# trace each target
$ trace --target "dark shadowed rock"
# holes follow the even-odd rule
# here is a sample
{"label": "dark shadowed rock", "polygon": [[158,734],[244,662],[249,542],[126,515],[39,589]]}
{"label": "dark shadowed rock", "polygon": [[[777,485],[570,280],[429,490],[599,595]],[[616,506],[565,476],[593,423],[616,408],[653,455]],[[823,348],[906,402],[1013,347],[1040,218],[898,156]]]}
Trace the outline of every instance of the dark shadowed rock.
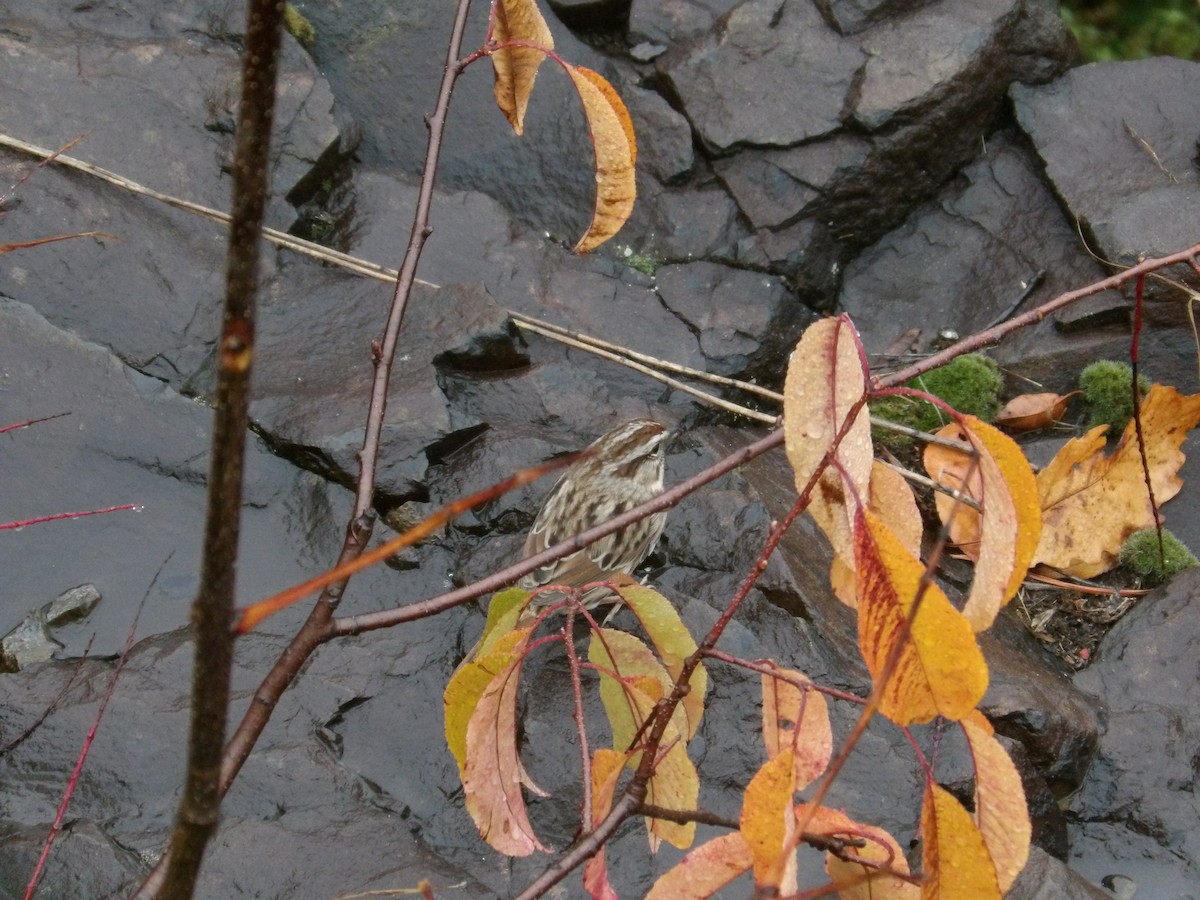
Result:
{"label": "dark shadowed rock", "polygon": [[[1054,188],[1073,217],[1077,218],[1100,256],[1126,266],[1142,255],[1161,256],[1193,245],[1200,230],[1200,174],[1193,162],[1196,150],[1196,123],[1200,118],[1200,64],[1171,57],[1078,67],[1045,87],[1015,85],[1012,92],[1017,119],[1032,139]],[[1162,313],[1174,318],[1181,313],[1175,301]],[[1152,294],[1162,294],[1164,287],[1147,282]],[[1183,266],[1175,276],[1196,280]]]}
{"label": "dark shadowed rock", "polygon": [[1062,862],[1038,847],[1030,847],[1029,860],[1006,896],[1010,900],[1112,900],[1113,895],[1092,884]]}
{"label": "dark shadowed rock", "polygon": [[1113,628],[1100,645],[1095,664],[1075,677],[1078,687],[1095,695],[1106,708],[1097,757],[1070,806],[1072,864],[1093,880],[1115,874],[1129,877],[1151,895],[1190,897],[1200,880],[1200,839],[1194,826],[1200,815],[1200,806],[1192,789],[1200,731],[1195,712],[1200,701],[1200,682],[1196,668],[1200,653],[1200,573],[1186,571],[1165,587],[1147,596]]}
{"label": "dark shadowed rock", "polygon": [[656,289],[667,308],[682,320],[696,335],[706,359],[706,370],[715,374],[748,378],[773,378],[782,370],[784,360],[803,329],[811,321],[776,277],[704,262],[664,266],[657,273]]}
{"label": "dark shadowed rock", "polygon": [[[861,50],[828,27],[811,4],[792,0],[749,0],[734,8],[713,31],[681,52],[661,57],[657,64],[703,143],[717,152],[743,144],[784,147],[836,131],[856,73],[865,59]],[[791,90],[772,90],[772,86],[788,84]]]}

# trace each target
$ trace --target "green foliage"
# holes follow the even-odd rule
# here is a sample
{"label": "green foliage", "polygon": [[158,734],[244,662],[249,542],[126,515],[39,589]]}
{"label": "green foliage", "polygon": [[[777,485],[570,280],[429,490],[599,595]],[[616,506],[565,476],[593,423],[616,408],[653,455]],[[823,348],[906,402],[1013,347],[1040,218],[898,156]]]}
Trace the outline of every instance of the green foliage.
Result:
{"label": "green foliage", "polygon": [[1200,15],[1195,0],[1089,0],[1066,0],[1061,9],[1063,20],[1073,32],[1086,62],[1134,59],[1160,55],[1166,55],[1200,61]]}
{"label": "green foliage", "polygon": [[286,3],[284,13],[284,23],[287,30],[306,50],[311,52],[315,43],[316,37],[315,29],[309,20],[291,3]]}
{"label": "green foliage", "polygon": [[[1080,374],[1079,385],[1089,410],[1089,427],[1104,424],[1110,425],[1110,432],[1118,437],[1133,416],[1132,381],[1132,370],[1129,365],[1117,361],[1102,360],[1089,365]],[[1152,385],[1144,376],[1139,376],[1139,396],[1144,397]]]}
{"label": "green foliage", "polygon": [[1183,569],[1200,566],[1200,561],[1169,531],[1164,529],[1161,556],[1157,532],[1153,528],[1133,532],[1126,541],[1120,552],[1120,562],[1138,575],[1144,585],[1158,585]]}
{"label": "green foliage", "polygon": [[[1003,379],[995,362],[979,354],[966,354],[909,382],[907,386],[936,396],[961,413],[972,415],[991,423],[1001,408],[1000,393],[1003,387]],[[944,412],[930,403],[905,396],[890,396],[871,401],[870,408],[873,415],[922,431],[934,431],[948,423]],[[875,429],[874,440],[896,449],[908,446],[908,439],[882,429]]]}

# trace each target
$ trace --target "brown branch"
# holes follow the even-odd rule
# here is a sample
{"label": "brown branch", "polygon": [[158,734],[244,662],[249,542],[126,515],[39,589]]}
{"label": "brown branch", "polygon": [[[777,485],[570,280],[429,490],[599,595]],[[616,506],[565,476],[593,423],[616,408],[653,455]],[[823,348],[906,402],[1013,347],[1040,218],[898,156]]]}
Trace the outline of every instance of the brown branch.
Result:
{"label": "brown branch", "polygon": [[223,321],[218,358],[218,375],[206,521],[199,589],[190,614],[196,630],[187,772],[161,884],[156,876],[163,871],[161,864],[142,887],[140,894],[184,899],[192,895],[205,847],[216,826],[222,794],[219,777],[227,717],[234,638],[230,631],[241,510],[244,452],[248,421],[248,394],[254,345],[254,309],[258,275],[259,237],[265,204],[276,74],[284,5],[273,0],[249,0],[247,12],[241,100],[235,153]]}

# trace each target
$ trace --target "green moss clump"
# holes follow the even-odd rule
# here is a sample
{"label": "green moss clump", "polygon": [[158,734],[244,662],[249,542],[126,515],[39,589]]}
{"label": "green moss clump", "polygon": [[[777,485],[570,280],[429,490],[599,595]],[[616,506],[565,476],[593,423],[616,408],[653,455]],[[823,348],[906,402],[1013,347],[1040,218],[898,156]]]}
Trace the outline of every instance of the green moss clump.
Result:
{"label": "green moss clump", "polygon": [[646,275],[651,276],[655,276],[659,263],[655,258],[647,254],[641,253],[634,253],[626,259],[626,263],[629,267]]}
{"label": "green moss clump", "polygon": [[1151,586],[1159,584],[1184,569],[1200,566],[1200,562],[1169,530],[1163,529],[1163,551],[1160,556],[1158,536],[1154,529],[1136,531],[1127,539],[1120,553],[1120,562],[1135,573],[1145,585]]}
{"label": "green moss clump", "polygon": [[309,20],[291,3],[286,3],[284,13],[284,23],[287,30],[307,51],[311,52],[316,40],[315,29]]}
{"label": "green moss clump", "polygon": [[[1117,436],[1121,434],[1133,415],[1132,384],[1132,370],[1130,366],[1120,362],[1103,360],[1088,365],[1080,374],[1079,385],[1089,410],[1089,427],[1105,424],[1110,425],[1110,433]],[[1144,398],[1150,389],[1150,381],[1143,376],[1139,376],[1139,396]]]}
{"label": "green moss clump", "polygon": [[[1003,378],[995,362],[979,354],[966,354],[941,367],[908,382],[907,386],[937,396],[959,412],[975,416],[987,422],[993,422],[1001,407],[1000,394],[1003,387]],[[882,397],[869,403],[872,415],[925,432],[935,431],[949,422],[944,412],[928,402],[905,396]],[[873,437],[878,442],[895,450],[909,445],[909,439],[885,429],[874,429]]]}

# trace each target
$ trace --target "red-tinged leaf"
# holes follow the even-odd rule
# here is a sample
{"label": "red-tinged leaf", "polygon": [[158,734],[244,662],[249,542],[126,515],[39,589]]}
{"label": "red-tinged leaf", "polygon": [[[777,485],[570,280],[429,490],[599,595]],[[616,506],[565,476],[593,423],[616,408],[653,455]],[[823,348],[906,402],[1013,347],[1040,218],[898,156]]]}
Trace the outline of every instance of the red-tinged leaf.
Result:
{"label": "red-tinged leaf", "polygon": [[[975,708],[986,690],[989,673],[969,624],[934,583],[927,588],[898,662],[881,695],[880,711],[901,726],[926,722],[938,715],[957,721]],[[873,678],[878,682],[917,596],[924,568],[874,514],[860,509],[855,525],[860,650]]]}
{"label": "red-tinged leaf", "polygon": [[776,887],[782,895],[794,892],[796,875],[794,841],[796,822],[793,806],[794,761],[791,749],[787,747],[764,765],[752,779],[745,792],[740,820],[740,832],[751,854],[756,885],[759,889]]}
{"label": "red-tinged leaf", "polygon": [[970,815],[950,793],[936,784],[928,783],[925,790],[921,830],[923,841],[923,896],[932,900],[998,900],[1002,896],[996,873],[982,836]]}
{"label": "red-tinged leaf", "polygon": [[967,738],[974,761],[976,785],[973,818],[980,831],[994,866],[1001,892],[1009,889],[1027,862],[1031,837],[1031,824],[1021,779],[1010,757],[994,736],[993,729],[980,712],[974,711],[960,722]]}
{"label": "red-tinged leaf", "polygon": [[[598,826],[610,812],[620,774],[627,760],[626,755],[602,748],[595,751],[591,764],[592,782],[592,828]],[[583,875],[584,886],[593,900],[617,900],[617,895],[608,881],[604,845],[600,850],[585,863]]]}
{"label": "red-tinged leaf", "polygon": [[[600,692],[613,734],[614,748],[619,751],[627,751],[643,721],[652,713],[656,703],[670,690],[672,680],[647,647],[633,635],[612,629],[601,629],[594,634],[589,646],[589,661],[601,671]],[[687,722],[682,708],[677,707],[664,734],[662,748],[668,748],[658,761],[647,787],[647,803],[670,809],[693,810],[698,800],[699,780],[693,764],[687,756],[685,734]],[[687,848],[694,839],[695,824],[647,818],[651,851],[656,851],[660,838],[679,848]],[[640,764],[641,752],[629,753],[628,767],[635,769]]]}
{"label": "red-tinged leaf", "polygon": [[[861,401],[867,389],[858,336],[846,318],[822,319],[808,328],[792,354],[784,387],[784,426],[786,447],[798,490],[803,490],[824,459],[855,404]],[[809,511],[830,540],[836,553],[845,561],[853,560],[853,542],[850,525],[856,497],[867,500],[873,456],[868,409],[865,404],[859,407],[853,424],[835,453],[854,490],[847,488],[838,472],[828,467],[813,493]]]}
{"label": "red-tinged leaf", "polygon": [[[869,509],[881,518],[914,557],[920,557],[924,525],[912,489],[905,478],[895,468],[875,459],[871,469]],[[836,597],[851,608],[858,608],[853,562],[835,554],[830,573],[831,585]]]}
{"label": "red-tinged leaf", "polygon": [[[617,592],[638,619],[666,668],[672,683],[677,679],[682,669],[683,661],[697,650],[696,642],[688,631],[675,608],[667,598],[650,588],[634,584],[617,585]],[[681,702],[687,721],[686,735],[688,740],[696,735],[704,709],[707,687],[707,671],[703,665],[698,665],[691,676],[688,693]]]}
{"label": "red-tinged leaf", "polygon": [[971,592],[961,612],[977,633],[990,627],[1000,609],[1012,599],[1022,583],[1038,546],[1042,529],[1042,518],[1035,477],[1029,464],[1015,442],[991,426],[972,416],[967,416],[962,419],[963,432],[978,454],[982,493],[976,498],[980,505],[978,554]]}
{"label": "red-tinged leaf", "polygon": [[[452,681],[453,686],[461,673],[466,684],[474,682],[478,670],[495,672],[484,689],[467,725],[465,744],[465,762],[461,769],[466,805],[483,839],[496,849],[510,856],[525,856],[537,850],[548,851],[537,839],[528,818],[521,790],[522,785],[542,797],[546,794],[529,778],[518,757],[516,737],[516,710],[520,671],[523,660],[522,652],[530,630],[523,629],[512,633],[512,642],[508,636],[500,638],[490,652],[465,665]],[[448,715],[447,736],[450,741],[450,720]]]}
{"label": "red-tinged leaf", "polygon": [[[491,54],[494,71],[494,93],[497,104],[508,120],[517,136],[522,134],[524,117],[538,69],[545,58],[545,52],[528,46],[501,46]],[[492,9],[494,18],[493,41],[502,45],[509,41],[525,41],[550,51],[554,46],[553,38],[534,0],[494,0]]]}
{"label": "red-tinged leaf", "polygon": [[646,900],[706,900],[750,870],[753,860],[742,834],[736,832],[724,835],[708,842],[685,855],[676,866],[661,876],[646,896]]}
{"label": "red-tinged leaf", "polygon": [[606,80],[597,73],[584,67],[566,66],[582,102],[595,154],[596,196],[593,217],[587,231],[574,248],[575,253],[586,253],[603,243],[617,233],[631,214],[636,198],[636,184],[635,173],[637,146],[631,118],[621,98]]}
{"label": "red-tinged leaf", "polygon": [[[763,703],[763,735],[768,757],[773,758],[786,749],[791,748],[795,765],[793,789],[798,791],[807,786],[827,768],[832,754],[832,735],[827,704],[823,695],[815,690],[803,690],[791,682],[763,674],[762,679]],[[783,669],[768,663],[777,672],[811,684],[810,680],[801,672]]]}
{"label": "red-tinged leaf", "polygon": [[826,853],[825,867],[838,892],[839,900],[916,900],[920,895],[920,888],[889,872],[910,873],[906,858],[896,840],[885,830],[853,820],[842,811],[826,807],[812,808],[809,803],[796,806],[797,819],[808,819],[804,833],[844,839],[866,839],[865,846],[848,851],[856,858],[886,867],[890,872],[842,858],[831,852]]}
{"label": "red-tinged leaf", "polygon": [[531,629],[509,631],[469,662],[464,662],[453,674],[444,692],[444,719],[447,744],[457,763],[461,777],[465,768],[468,725],[484,692],[500,673],[520,658]]}

